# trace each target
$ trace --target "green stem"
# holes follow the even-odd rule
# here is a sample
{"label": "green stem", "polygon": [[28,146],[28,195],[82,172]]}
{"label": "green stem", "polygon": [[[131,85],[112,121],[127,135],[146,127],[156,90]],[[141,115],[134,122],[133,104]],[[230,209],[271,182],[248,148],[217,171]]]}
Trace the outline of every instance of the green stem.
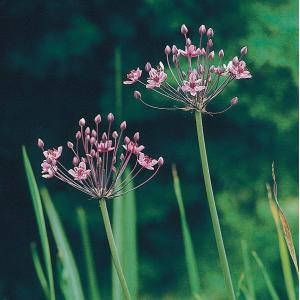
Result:
{"label": "green stem", "polygon": [[225,250],[219,220],[215,202],[213,192],[210,175],[209,168],[206,151],[203,129],[201,112],[196,112],[195,115],[198,141],[203,172],[206,190],[209,207],[210,212],[216,241],[221,265],[223,272],[225,280],[225,284],[228,292],[229,299],[234,300],[236,299],[235,296],[230,272]]}
{"label": "green stem", "polygon": [[107,209],[106,202],[104,199],[100,199],[99,202],[100,207],[106,232],[107,237],[111,252],[112,259],[115,267],[124,293],[127,300],[130,300],[131,298],[127,285],[122,269],[120,261],[118,255],[117,250],[114,239],[111,225]]}

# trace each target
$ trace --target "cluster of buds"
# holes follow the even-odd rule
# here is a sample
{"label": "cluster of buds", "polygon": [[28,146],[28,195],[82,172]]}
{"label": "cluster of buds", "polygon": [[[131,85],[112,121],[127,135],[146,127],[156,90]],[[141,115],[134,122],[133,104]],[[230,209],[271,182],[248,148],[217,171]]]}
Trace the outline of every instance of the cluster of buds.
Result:
{"label": "cluster of buds", "polygon": [[237,103],[237,97],[234,97],[226,108],[219,112],[207,112],[207,105],[220,94],[229,83],[235,80],[251,78],[251,75],[247,68],[243,58],[247,53],[247,47],[242,47],[240,51],[240,57],[236,56],[226,64],[223,64],[224,52],[221,48],[216,55],[213,49],[213,40],[214,32],[212,28],[206,29],[205,25],[201,25],[199,28],[200,41],[198,46],[194,45],[188,35],[188,29],[185,25],[181,25],[181,33],[185,39],[185,45],[184,49],[179,49],[174,44],[171,48],[168,44],[165,48],[166,61],[168,68],[168,74],[166,73],[164,64],[161,61],[156,68],[153,68],[149,62],[145,64],[145,71],[148,75],[145,83],[141,80],[142,74],[142,70],[138,68],[131,71],[127,75],[127,79],[122,83],[127,84],[142,83],[147,89],[152,90],[169,99],[172,103],[172,107],[160,107],[151,105],[143,100],[140,92],[135,90],[134,95],[135,98],[142,101],[144,104],[153,108],[164,109],[172,109],[195,110],[205,113],[214,114],[224,112]]}
{"label": "cluster of buds", "polygon": [[[119,127],[119,132],[113,131],[112,126],[114,119],[113,113],[109,113],[107,117],[108,126],[106,131],[99,131],[102,124],[100,114],[94,118],[95,128],[88,127],[84,118],[79,120],[79,129],[75,135],[76,143],[74,144],[68,140],[67,146],[71,151],[73,155],[72,163],[73,167],[70,169],[65,168],[60,160],[63,150],[62,146],[45,150],[43,141],[38,138],[38,146],[43,150],[44,159],[41,165],[42,169],[42,175],[45,179],[55,177],[94,198],[101,199],[108,199],[117,197],[134,189],[140,187],[154,177],[164,162],[162,157],[154,159],[143,153],[145,147],[139,144],[140,136],[137,131],[131,139],[127,136],[123,137],[127,122],[123,121]],[[130,181],[138,178],[142,178],[140,183],[131,188]],[[124,172],[131,160],[132,162],[132,170],[124,176]]]}

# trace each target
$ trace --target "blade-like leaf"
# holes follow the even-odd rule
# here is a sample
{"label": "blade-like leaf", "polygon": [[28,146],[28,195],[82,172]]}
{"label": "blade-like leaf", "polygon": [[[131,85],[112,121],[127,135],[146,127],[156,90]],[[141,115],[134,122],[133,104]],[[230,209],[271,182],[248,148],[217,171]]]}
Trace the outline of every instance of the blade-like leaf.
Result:
{"label": "blade-like leaf", "polygon": [[22,153],[24,166],[27,179],[33,204],[35,215],[37,221],[38,229],[42,247],[44,263],[45,263],[48,282],[49,290],[49,299],[54,300],[55,298],[54,282],[53,278],[53,274],[51,258],[50,251],[49,243],[46,229],[44,213],[43,210],[39,191],[30,161],[28,157],[27,152],[25,146],[22,146]]}
{"label": "blade-like leaf", "polygon": [[268,273],[265,267],[255,251],[252,251],[252,254],[263,275],[264,279],[271,297],[272,299],[273,300],[278,300],[280,299],[272,283]]}
{"label": "blade-like leaf", "polygon": [[180,182],[175,165],[173,165],[172,168],[173,181],[174,189],[179,208],[181,222],[184,244],[185,256],[190,286],[193,296],[200,294],[200,281],[198,271],[196,258],[194,250],[190,232],[186,217],[183,201],[182,193],[181,191]]}
{"label": "blade-like leaf", "polygon": [[46,299],[49,299],[49,289],[45,274],[42,268],[41,260],[40,260],[36,245],[35,243],[31,243],[31,249],[32,257],[36,273],[42,288]]}
{"label": "blade-like leaf", "polygon": [[271,189],[271,188],[268,184],[266,185],[267,189],[267,190],[270,208],[276,227],[279,246],[279,250],[280,254],[281,262],[283,273],[286,289],[288,295],[288,299],[291,300],[296,300],[296,296],[295,291],[293,278],[291,268],[290,260],[288,250],[285,242],[284,235],[281,228],[280,223],[277,206],[273,199]]}
{"label": "blade-like leaf", "polygon": [[85,299],[83,294],[82,287],[79,274],[74,258],[72,251],[64,231],[63,226],[52,202],[49,193],[44,187],[41,191],[41,194],[44,205],[50,224],[51,229],[53,234],[64,269],[70,290],[72,294],[72,300],[81,300]]}
{"label": "blade-like leaf", "polygon": [[295,249],[291,232],[290,227],[284,214],[279,204],[277,196],[277,186],[274,167],[274,161],[272,164],[273,189],[273,192],[275,201],[277,206],[278,212],[279,217],[284,235],[285,240],[291,257],[297,272],[297,273],[299,277],[299,272],[297,258]]}
{"label": "blade-like leaf", "polygon": [[77,211],[77,216],[80,227],[83,249],[84,257],[85,261],[88,280],[89,298],[89,299],[94,300],[99,300],[101,299],[96,276],[95,265],[93,257],[91,244],[88,229],[88,225],[87,221],[86,214],[83,208],[78,208]]}

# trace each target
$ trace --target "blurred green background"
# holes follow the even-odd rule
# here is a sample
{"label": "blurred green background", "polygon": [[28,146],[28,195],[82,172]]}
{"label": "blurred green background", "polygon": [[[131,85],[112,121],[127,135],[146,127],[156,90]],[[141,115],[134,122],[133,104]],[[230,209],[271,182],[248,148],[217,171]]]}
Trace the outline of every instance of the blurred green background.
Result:
{"label": "blurred green background", "polygon": [[[180,25],[185,22],[196,41],[199,24],[205,24],[214,28],[216,49],[224,48],[227,60],[238,54],[240,46],[248,45],[249,52],[247,60],[254,79],[236,82],[219,97],[216,106],[226,104],[234,95],[239,97],[240,103],[225,114],[203,118],[213,184],[235,288],[242,271],[241,239],[247,240],[250,249],[257,251],[264,262],[282,299],[286,299],[280,262],[276,232],[266,197],[265,183],[271,181],[271,162],[275,161],[280,202],[290,222],[297,245],[298,227],[298,29],[298,5],[296,1],[281,0],[241,1],[194,0],[182,1],[153,0],[133,1],[70,0],[62,1],[2,1],[0,5],[1,60],[0,67],[1,114],[0,123],[1,138],[0,155],[2,174],[0,188],[2,207],[0,211],[1,232],[0,263],[0,299],[42,299],[42,294],[32,265],[29,243],[39,239],[31,201],[29,195],[20,155],[21,143],[27,146],[36,175],[40,172],[41,153],[35,144],[38,137],[43,138],[47,145],[60,145],[73,136],[79,118],[83,116],[90,121],[98,112],[103,115],[115,110],[114,73],[114,53],[117,46],[121,50],[123,77],[132,67],[141,66],[148,60],[153,64],[164,59],[164,48],[166,44],[182,46],[182,37],[179,33]],[[138,240],[140,297],[144,296],[148,299],[181,299],[189,292],[178,208],[172,187],[171,164],[176,163],[182,182],[186,209],[198,260],[202,287],[213,299],[224,299],[224,287],[208,210],[196,140],[194,119],[191,113],[175,112],[162,112],[148,109],[132,99],[133,88],[123,87],[123,116],[131,130],[140,130],[142,141],[150,153],[164,156],[166,163],[157,177],[137,193]],[[39,178],[41,184],[47,184],[66,229],[82,273],[81,248],[75,209],[81,205],[87,210],[101,291],[109,295],[111,281],[109,252],[96,202],[86,200],[84,195],[54,180],[46,182]],[[258,299],[268,299],[268,294],[260,272],[252,259],[255,282]],[[150,103],[154,94],[147,94],[147,99]]]}

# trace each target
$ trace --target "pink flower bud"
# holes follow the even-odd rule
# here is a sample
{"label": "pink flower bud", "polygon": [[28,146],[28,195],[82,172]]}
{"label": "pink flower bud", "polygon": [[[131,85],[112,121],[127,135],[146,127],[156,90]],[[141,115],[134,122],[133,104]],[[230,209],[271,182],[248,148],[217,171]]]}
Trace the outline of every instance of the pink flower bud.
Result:
{"label": "pink flower bud", "polygon": [[184,23],[181,27],[181,32],[184,36],[185,35],[188,33],[188,29]]}
{"label": "pink flower bud", "polygon": [[207,47],[210,48],[213,46],[212,38],[211,40],[210,38],[207,42]]}
{"label": "pink flower bud", "polygon": [[232,60],[233,65],[237,66],[239,64],[239,60],[237,56],[235,56]]}
{"label": "pink flower bud", "polygon": [[208,59],[213,59],[214,57],[214,51],[211,51],[208,56]]}
{"label": "pink flower bud", "polygon": [[107,134],[104,132],[102,135],[102,140],[104,143],[107,139]]}
{"label": "pink flower bud", "polygon": [[247,46],[243,46],[245,47],[242,47],[240,51],[241,55],[246,55],[248,51]]}
{"label": "pink flower bud", "polygon": [[91,132],[89,127],[88,126],[85,130],[85,134],[86,136],[90,134],[90,132]]}
{"label": "pink flower bud", "polygon": [[209,28],[207,31],[207,37],[212,37],[214,34],[214,32],[212,28]]}
{"label": "pink flower bud", "polygon": [[86,123],[84,118],[81,118],[79,121],[79,126],[81,127],[85,126],[85,122]]}
{"label": "pink flower bud", "polygon": [[135,142],[137,142],[138,141],[140,137],[139,132],[137,132],[133,135],[135,136],[133,137]]}
{"label": "pink flower bud", "polygon": [[93,129],[91,133],[92,136],[95,137],[97,136],[97,132]]}
{"label": "pink flower bud", "polygon": [[42,149],[44,147],[44,143],[42,139],[39,138],[37,143],[38,147]]}
{"label": "pink flower bud", "polygon": [[76,156],[74,156],[72,161],[74,166],[77,166],[79,162],[79,158]]}
{"label": "pink flower bud", "polygon": [[90,143],[91,145],[95,144],[96,140],[95,137],[92,136],[90,139]]}
{"label": "pink flower bud", "polygon": [[150,63],[148,61],[145,66],[145,71],[148,72],[150,71],[152,67]]}
{"label": "pink flower bud", "polygon": [[111,113],[109,113],[107,117],[107,119],[109,122],[113,122],[114,120],[114,115]]}
{"label": "pink flower bud", "polygon": [[123,161],[125,157],[124,156],[123,152],[120,156],[120,160]]}
{"label": "pink flower bud", "polygon": [[222,58],[224,57],[224,53],[223,49],[221,49],[218,54],[219,57]]}
{"label": "pink flower bud", "polygon": [[168,44],[165,48],[165,54],[168,55],[170,54],[172,50],[171,49],[169,45]]}
{"label": "pink flower bud", "polygon": [[201,52],[202,55],[206,55],[206,51],[203,47],[201,50],[202,54]]}
{"label": "pink flower bud", "polygon": [[115,130],[112,134],[112,136],[115,140],[116,139],[118,138],[118,134]]}
{"label": "pink flower bud", "polygon": [[140,98],[141,100],[141,93],[138,91],[134,91],[133,95],[135,99],[139,100]]}
{"label": "pink flower bud", "polygon": [[176,46],[177,45],[173,45],[172,47],[172,51],[173,55],[178,55],[178,50]]}
{"label": "pink flower bud", "polygon": [[204,34],[206,32],[206,28],[205,25],[201,25],[199,28],[199,32],[200,34]]}
{"label": "pink flower bud", "polygon": [[125,146],[126,144],[127,146],[130,142],[130,139],[126,136],[124,139]]}
{"label": "pink flower bud", "polygon": [[98,124],[101,122],[101,117],[99,113],[94,119],[95,123]]}
{"label": "pink flower bud", "polygon": [[237,104],[238,102],[238,97],[235,97],[231,99],[231,104],[232,106]]}
{"label": "pink flower bud", "polygon": [[67,143],[67,147],[71,149],[73,149],[73,143],[69,141]]}
{"label": "pink flower bud", "polygon": [[123,121],[120,125],[120,129],[123,130],[125,130],[127,125],[126,122],[127,121]]}
{"label": "pink flower bud", "polygon": [[82,132],[78,131],[76,133],[76,138],[78,141],[81,137],[81,133]]}
{"label": "pink flower bud", "polygon": [[159,157],[158,161],[158,165],[161,166],[164,164],[164,159],[161,157]]}
{"label": "pink flower bud", "polygon": [[188,37],[186,40],[186,45],[189,46],[192,44],[190,39]]}

